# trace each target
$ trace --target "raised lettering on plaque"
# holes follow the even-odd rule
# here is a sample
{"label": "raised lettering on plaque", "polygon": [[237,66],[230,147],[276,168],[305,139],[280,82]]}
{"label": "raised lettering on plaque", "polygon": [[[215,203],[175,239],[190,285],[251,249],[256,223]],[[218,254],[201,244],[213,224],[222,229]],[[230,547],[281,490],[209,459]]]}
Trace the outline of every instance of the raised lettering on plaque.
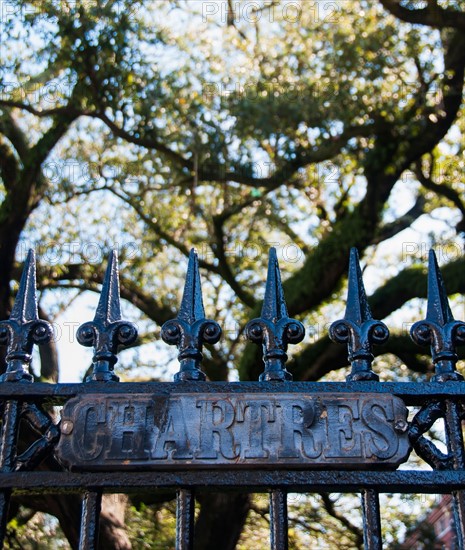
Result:
{"label": "raised lettering on plaque", "polygon": [[61,427],[62,434],[57,450],[57,457],[68,468],[78,470],[111,470],[213,467],[328,468],[370,468],[393,469],[406,460],[410,451],[406,427],[407,409],[400,399],[390,395],[368,394],[323,394],[269,393],[221,394],[175,393],[168,396],[140,394],[128,396],[114,395],[89,395],[69,400],[63,409]]}

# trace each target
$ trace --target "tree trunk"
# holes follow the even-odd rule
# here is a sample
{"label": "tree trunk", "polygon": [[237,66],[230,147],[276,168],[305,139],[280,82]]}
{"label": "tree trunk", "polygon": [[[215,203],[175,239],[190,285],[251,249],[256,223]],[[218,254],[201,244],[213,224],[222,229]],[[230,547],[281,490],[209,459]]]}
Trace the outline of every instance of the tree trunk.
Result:
{"label": "tree trunk", "polygon": [[[77,550],[79,546],[79,538],[81,507],[81,497],[77,495],[45,495],[38,497],[29,496],[18,498],[17,502],[26,507],[55,516],[59,521],[61,528],[73,550]],[[131,550],[132,546],[126,532],[124,520],[127,501],[127,495],[103,495],[100,519],[99,550]]]}
{"label": "tree trunk", "polygon": [[201,496],[199,499],[201,503],[201,509],[195,527],[195,542],[194,546],[195,550],[234,550],[241,534],[245,522],[249,511],[249,495],[242,493],[210,493]]}

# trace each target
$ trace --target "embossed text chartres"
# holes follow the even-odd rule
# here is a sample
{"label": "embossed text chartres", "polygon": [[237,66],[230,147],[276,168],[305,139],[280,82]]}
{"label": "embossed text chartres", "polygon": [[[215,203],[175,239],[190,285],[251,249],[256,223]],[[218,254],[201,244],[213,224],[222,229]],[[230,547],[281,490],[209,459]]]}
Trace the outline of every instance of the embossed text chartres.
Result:
{"label": "embossed text chartres", "polygon": [[113,469],[184,467],[226,467],[231,465],[287,467],[294,465],[321,468],[340,466],[355,467],[397,466],[406,459],[409,451],[406,416],[407,411],[402,401],[394,396],[337,394],[323,396],[291,393],[246,394],[191,394],[175,393],[163,396],[134,395],[129,399],[124,396],[87,396],[69,401],[63,411],[62,434],[58,452],[60,459],[70,467],[84,470]]}

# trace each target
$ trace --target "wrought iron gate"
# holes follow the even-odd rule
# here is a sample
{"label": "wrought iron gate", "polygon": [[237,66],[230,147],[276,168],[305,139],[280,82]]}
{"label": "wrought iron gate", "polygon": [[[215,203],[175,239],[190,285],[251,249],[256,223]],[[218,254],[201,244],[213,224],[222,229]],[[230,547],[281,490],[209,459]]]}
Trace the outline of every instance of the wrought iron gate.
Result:
{"label": "wrought iron gate", "polygon": [[[222,332],[216,321],[205,319],[197,256],[191,252],[182,303],[177,318],[164,324],[161,338],[179,349],[180,370],[172,383],[119,383],[114,370],[117,349],[134,343],[137,335],[134,325],[121,319],[116,253],[111,254],[94,320],[79,327],[78,342],[94,348],[93,371],[84,384],[33,383],[29,369],[33,345],[45,343],[51,338],[51,326],[37,317],[35,257],[30,251],[10,319],[0,323],[0,343],[7,345],[7,369],[0,382],[2,409],[0,460],[0,538],[4,541],[10,498],[16,493],[72,492],[82,494],[80,549],[96,548],[101,498],[103,492],[176,489],[177,495],[177,549],[192,549],[194,538],[194,493],[209,490],[269,491],[271,549],[287,549],[287,492],[357,492],[361,494],[365,548],[382,548],[379,493],[452,493],[457,548],[465,548],[465,472],[462,424],[465,413],[465,382],[456,369],[456,346],[465,344],[465,323],[453,319],[434,253],[430,252],[427,318],[414,324],[410,333],[417,344],[430,346],[436,375],[427,383],[380,382],[372,369],[372,344],[383,344],[390,334],[383,322],[373,320],[368,306],[356,250],[351,251],[346,317],[330,325],[330,338],[347,346],[352,370],[346,382],[294,382],[285,367],[287,345],[301,342],[305,330],[300,322],[288,317],[275,251],[271,249],[266,290],[261,317],[249,322],[245,331],[249,340],[263,346],[264,371],[257,382],[207,382],[201,368],[203,343],[216,344]],[[441,417],[444,421],[447,453],[441,452],[425,434]],[[17,452],[18,437],[25,422],[40,435],[22,454]],[[397,466],[406,461],[412,449],[431,470],[399,470]],[[53,454],[62,465],[61,471],[50,472],[37,469],[43,459]],[[46,410],[51,405],[64,405],[57,425]],[[410,417],[408,407],[419,407]]]}

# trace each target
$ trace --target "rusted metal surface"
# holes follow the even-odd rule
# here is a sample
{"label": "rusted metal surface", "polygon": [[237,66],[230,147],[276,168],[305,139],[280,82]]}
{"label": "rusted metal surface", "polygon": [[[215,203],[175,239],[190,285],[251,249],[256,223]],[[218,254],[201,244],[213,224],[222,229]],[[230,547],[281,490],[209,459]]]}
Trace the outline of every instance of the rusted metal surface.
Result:
{"label": "rusted metal surface", "polygon": [[187,489],[180,489],[177,493],[176,520],[176,550],[192,550],[194,547],[194,534],[195,512],[195,498],[193,492]]}
{"label": "rusted metal surface", "polygon": [[270,503],[269,507],[270,525],[270,547],[274,550],[288,550],[288,515],[287,496],[286,492],[281,489],[277,489],[270,493]]}
{"label": "rusted metal surface", "polygon": [[81,519],[80,531],[79,550],[95,550],[98,548],[99,528],[102,495],[101,491],[86,491],[82,500]]}
{"label": "rusted metal surface", "polygon": [[70,400],[62,410],[61,437],[57,452],[59,460],[69,468],[86,470],[147,469],[244,466],[271,468],[307,467],[324,468],[394,468],[407,459],[409,452],[407,410],[402,401],[392,396],[339,394],[297,396],[286,393],[250,394],[201,394],[175,393],[169,396],[133,395],[129,398],[116,395],[92,395]]}
{"label": "rusted metal surface", "polygon": [[361,488],[372,489],[382,493],[416,493],[441,494],[465,489],[464,472],[453,470],[440,471],[398,470],[394,471],[386,470],[312,470],[307,468],[285,469],[240,468],[232,467],[224,469],[215,469],[211,468],[197,469],[161,470],[154,475],[154,471],[97,471],[93,472],[41,471],[5,473],[0,476],[0,490],[14,488],[14,494],[81,493],[87,488],[102,488],[105,492],[138,493],[172,490],[181,487],[194,489],[199,492],[240,490],[246,492],[265,492],[273,488],[285,488],[290,493],[302,493],[335,492],[339,493],[360,492]]}
{"label": "rusted metal surface", "polygon": [[383,544],[382,537],[380,511],[379,497],[378,493],[372,490],[364,489],[361,492],[361,500],[363,516],[363,532],[364,546],[365,550],[382,550]]}
{"label": "rusted metal surface", "polygon": [[271,382],[204,382],[200,384],[164,382],[86,383],[69,383],[51,384],[39,382],[31,384],[0,383],[0,398],[4,399],[43,400],[53,400],[59,403],[80,395],[107,394],[129,395],[140,394],[152,394],[169,395],[175,391],[193,393],[231,393],[235,394],[252,393],[285,392],[291,394],[322,394],[333,393],[344,394],[348,393],[355,394],[375,393],[381,395],[394,395],[401,398],[408,405],[423,405],[426,401],[436,399],[443,400],[448,399],[465,404],[465,382],[431,382],[427,383],[409,382],[377,382],[373,381],[353,382],[285,382],[278,384]]}

